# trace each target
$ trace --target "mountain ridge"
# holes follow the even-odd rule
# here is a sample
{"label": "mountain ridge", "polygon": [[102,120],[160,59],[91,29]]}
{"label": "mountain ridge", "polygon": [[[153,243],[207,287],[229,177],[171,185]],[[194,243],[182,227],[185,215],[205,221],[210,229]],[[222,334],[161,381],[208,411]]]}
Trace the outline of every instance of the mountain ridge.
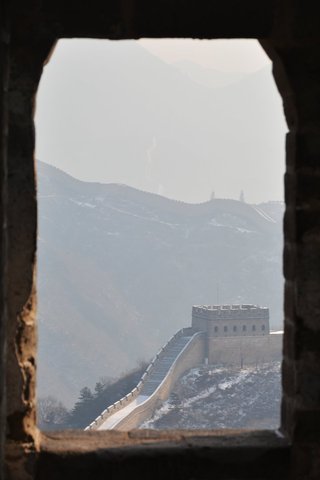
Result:
{"label": "mountain ridge", "polygon": [[219,197],[231,196],[243,189],[248,198],[254,198],[253,189],[257,198],[277,197],[282,190],[282,176],[284,168],[284,136],[286,130],[281,102],[269,69],[222,89],[213,89],[202,87],[183,75],[176,67],[166,64],[137,45],[126,42],[120,44],[80,42],[81,48],[71,42],[62,42],[57,48],[42,77],[37,100],[37,157],[64,169],[79,178],[129,184],[141,190],[162,192],[168,197],[200,201],[210,197],[213,189]]}
{"label": "mountain ridge", "polygon": [[[271,306],[273,326],[280,326],[282,319],[282,278],[281,274],[282,204],[263,206],[264,216],[251,206],[234,200],[216,200],[197,205],[180,202],[131,188],[78,181],[43,163],[38,162],[39,223],[38,261],[39,335],[39,365],[38,386],[39,394],[59,392],[60,398],[68,405],[72,404],[79,390],[85,386],[91,387],[101,377],[116,377],[144,359],[148,361],[175,331],[190,324],[192,304],[214,303],[218,284],[222,303],[256,303]],[[270,214],[274,221],[266,220]]]}

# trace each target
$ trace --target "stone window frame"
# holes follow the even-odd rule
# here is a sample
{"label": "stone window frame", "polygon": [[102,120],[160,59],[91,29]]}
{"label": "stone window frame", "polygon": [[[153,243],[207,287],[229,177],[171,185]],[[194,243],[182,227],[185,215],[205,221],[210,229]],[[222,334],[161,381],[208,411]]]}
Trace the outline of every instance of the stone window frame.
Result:
{"label": "stone window frame", "polygon": [[[8,0],[0,4],[0,61],[1,144],[0,155],[1,206],[0,211],[2,229],[1,244],[1,344],[1,465],[12,479],[87,479],[93,472],[95,480],[111,475],[119,480],[137,474],[147,479],[151,471],[156,478],[210,478],[213,470],[218,478],[232,479],[255,478],[266,479],[288,479],[293,471],[296,478],[315,479],[317,468],[314,448],[318,445],[320,401],[317,394],[319,321],[317,316],[320,293],[318,287],[320,279],[318,238],[319,222],[318,192],[320,185],[317,159],[320,153],[318,134],[320,127],[318,32],[318,11],[315,6],[300,2],[238,1],[216,2],[205,0],[200,4],[188,1],[182,5],[178,0],[160,3],[141,0],[108,2],[93,0],[88,8],[85,2],[70,2],[62,8],[62,2],[16,2],[7,12]],[[34,145],[33,112],[36,92],[43,64],[49,56],[56,39],[69,37],[114,39],[147,37],[208,38],[257,38],[273,62],[273,73],[282,98],[289,131],[286,138],[285,216],[284,225],[285,328],[282,373],[283,390],[281,428],[284,438],[273,432],[241,432],[237,431],[195,432],[68,432],[45,435],[35,427],[35,358],[36,338],[35,325],[36,189],[33,155]]]}

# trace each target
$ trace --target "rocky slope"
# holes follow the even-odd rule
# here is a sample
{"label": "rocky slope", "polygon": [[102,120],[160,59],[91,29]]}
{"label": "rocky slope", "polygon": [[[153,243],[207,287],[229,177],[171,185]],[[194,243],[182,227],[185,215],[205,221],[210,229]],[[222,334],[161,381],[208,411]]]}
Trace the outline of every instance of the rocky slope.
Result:
{"label": "rocky slope", "polygon": [[179,380],[169,398],[155,413],[153,418],[143,424],[140,428],[164,429],[210,429],[233,428],[274,429],[279,428],[281,391],[280,380],[280,362],[274,362],[254,367],[248,367],[241,369],[221,366],[196,368],[191,370]]}

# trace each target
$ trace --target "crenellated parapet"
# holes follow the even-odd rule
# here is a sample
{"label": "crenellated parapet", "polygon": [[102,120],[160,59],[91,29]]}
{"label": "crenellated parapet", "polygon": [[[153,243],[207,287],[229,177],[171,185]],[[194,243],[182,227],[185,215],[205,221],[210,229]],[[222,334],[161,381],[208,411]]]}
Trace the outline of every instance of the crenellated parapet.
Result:
{"label": "crenellated parapet", "polygon": [[262,336],[270,334],[269,317],[269,308],[250,304],[226,304],[224,305],[197,305],[192,307],[192,327],[199,331],[206,332],[209,337],[257,336]]}
{"label": "crenellated parapet", "polygon": [[175,382],[185,371],[194,366],[203,362],[205,353],[204,338],[203,334],[194,330],[193,328],[188,327],[182,329],[175,333],[159,351],[150,363],[137,385],[133,390],[113,404],[108,406],[85,430],[103,430],[110,429],[125,430],[131,428],[137,428],[139,424],[151,417],[154,410],[158,404],[168,398]]}
{"label": "crenellated parapet", "polygon": [[189,369],[204,363],[242,366],[252,364],[258,364],[267,361],[279,360],[281,356],[282,335],[269,335],[269,309],[250,304],[241,305],[226,305],[192,306],[192,327],[183,328],[170,338],[153,359],[135,388],[121,399],[109,406],[88,426],[85,430],[106,430],[110,429],[125,430],[136,428],[147,419],[151,417],[154,411],[162,402],[168,398],[177,380]]}

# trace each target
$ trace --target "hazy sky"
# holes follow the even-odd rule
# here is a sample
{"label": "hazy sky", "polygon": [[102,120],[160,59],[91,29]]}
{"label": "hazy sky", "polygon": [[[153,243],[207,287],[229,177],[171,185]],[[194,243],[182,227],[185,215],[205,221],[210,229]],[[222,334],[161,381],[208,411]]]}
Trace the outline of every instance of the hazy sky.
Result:
{"label": "hazy sky", "polygon": [[36,157],[53,165],[82,180],[109,183],[122,183],[180,200],[191,202],[207,201],[213,190],[219,198],[239,198],[240,191],[244,189],[246,200],[253,203],[283,199],[284,146],[285,126],[280,98],[272,78],[270,61],[256,40],[190,40],[175,40],[106,41],[98,40],[61,40],[43,73],[37,99],[36,124],[37,132]]}
{"label": "hazy sky", "polygon": [[225,72],[231,72],[250,73],[258,70],[271,63],[266,54],[256,40],[216,40],[212,41],[204,40],[180,39],[142,39],[137,42],[155,55],[168,62],[172,63],[183,60],[188,60],[207,68],[211,68]]}

